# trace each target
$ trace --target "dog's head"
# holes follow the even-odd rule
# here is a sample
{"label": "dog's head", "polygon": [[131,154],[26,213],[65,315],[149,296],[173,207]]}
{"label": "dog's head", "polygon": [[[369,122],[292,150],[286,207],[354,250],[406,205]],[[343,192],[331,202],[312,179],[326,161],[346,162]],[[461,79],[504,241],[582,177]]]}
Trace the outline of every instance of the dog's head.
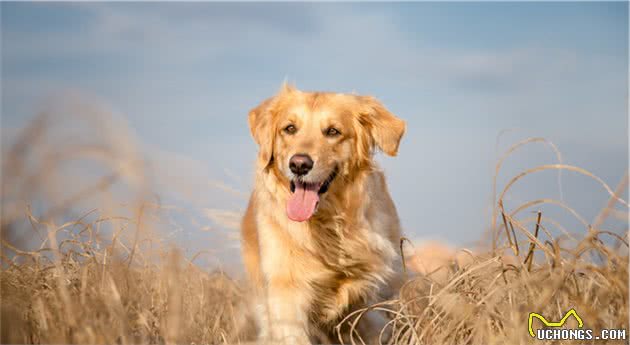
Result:
{"label": "dog's head", "polygon": [[377,147],[390,156],[395,156],[402,136],[405,130],[405,123],[391,113],[378,101],[372,97],[347,94],[312,92],[303,92],[285,84],[277,95],[266,100],[249,112],[249,124],[253,136],[259,146],[258,168],[268,172],[270,169],[291,194],[287,202],[287,216],[294,221],[304,221],[309,219],[315,212],[322,195],[332,188],[343,188],[344,182],[350,181],[357,173],[370,168],[374,151]]}

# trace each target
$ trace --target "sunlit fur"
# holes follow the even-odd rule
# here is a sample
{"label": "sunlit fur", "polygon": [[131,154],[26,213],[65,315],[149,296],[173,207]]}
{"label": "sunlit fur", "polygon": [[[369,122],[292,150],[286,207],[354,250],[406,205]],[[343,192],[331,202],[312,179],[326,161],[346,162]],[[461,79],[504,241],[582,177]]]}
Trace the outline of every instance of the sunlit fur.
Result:
{"label": "sunlit fur", "polygon": [[[373,152],[378,149],[392,156],[396,155],[401,138],[405,130],[405,123],[392,114],[375,98],[360,95],[300,91],[285,84],[277,95],[266,100],[249,113],[249,123],[252,134],[259,146],[255,185],[242,226],[242,246],[244,262],[250,279],[258,295],[259,339],[294,343],[323,342],[337,340],[332,329],[348,312],[389,295],[399,284],[399,257],[397,249],[400,237],[399,218],[386,186],[384,176],[373,160]],[[290,181],[295,178],[288,168],[290,157],[296,153],[307,154],[314,160],[314,168],[302,179],[307,182],[324,182],[336,168],[338,172],[328,191],[320,196],[319,206],[312,218],[304,222],[295,222],[288,219],[285,209],[290,193]],[[373,318],[366,318],[361,328],[366,331],[363,339],[376,336],[370,330],[377,331],[383,324],[368,324]],[[335,136],[325,135],[331,126],[341,133]],[[296,130],[293,134],[285,131],[287,125],[294,125]]]}

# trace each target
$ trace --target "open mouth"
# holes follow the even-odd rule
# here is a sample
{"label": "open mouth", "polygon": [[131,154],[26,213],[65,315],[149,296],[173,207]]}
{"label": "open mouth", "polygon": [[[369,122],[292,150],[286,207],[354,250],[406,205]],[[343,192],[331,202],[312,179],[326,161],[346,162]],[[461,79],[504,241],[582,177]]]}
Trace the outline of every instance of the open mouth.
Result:
{"label": "open mouth", "polygon": [[337,170],[336,167],[324,182],[308,183],[304,182],[297,179],[290,182],[291,195],[287,202],[287,215],[291,220],[301,222],[310,219],[317,209],[319,203],[320,195],[326,192],[337,174]]}

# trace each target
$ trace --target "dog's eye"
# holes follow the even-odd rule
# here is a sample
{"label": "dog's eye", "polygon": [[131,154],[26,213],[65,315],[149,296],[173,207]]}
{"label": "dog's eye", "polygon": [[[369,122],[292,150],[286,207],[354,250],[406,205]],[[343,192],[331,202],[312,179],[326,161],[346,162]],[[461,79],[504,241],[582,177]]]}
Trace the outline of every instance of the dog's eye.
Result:
{"label": "dog's eye", "polygon": [[341,134],[341,132],[335,128],[331,127],[325,131],[325,135],[329,137],[335,137]]}
{"label": "dog's eye", "polygon": [[297,132],[297,128],[293,125],[289,125],[284,128],[284,132],[288,134],[293,134]]}

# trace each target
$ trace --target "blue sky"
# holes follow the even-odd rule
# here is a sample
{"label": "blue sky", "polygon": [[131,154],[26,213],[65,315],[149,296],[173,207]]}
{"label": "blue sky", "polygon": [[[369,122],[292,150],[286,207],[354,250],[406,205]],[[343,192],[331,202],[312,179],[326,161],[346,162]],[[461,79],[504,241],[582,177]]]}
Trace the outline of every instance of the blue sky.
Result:
{"label": "blue sky", "polygon": [[[5,144],[17,128],[24,126],[51,96],[73,89],[96,98],[125,116],[147,155],[176,179],[198,184],[194,198],[198,207],[215,209],[227,205],[221,192],[205,190],[204,179],[220,180],[246,195],[251,186],[256,148],[247,129],[246,112],[278,89],[285,77],[303,89],[373,94],[409,125],[398,158],[379,157],[386,173],[406,231],[411,238],[436,238],[463,245],[480,238],[488,224],[497,135],[504,129],[515,129],[500,138],[500,152],[522,138],[543,136],[559,146],[566,163],[583,166],[614,186],[628,167],[627,107],[628,83],[628,3],[605,3],[495,3],[211,3],[2,3],[2,131]],[[604,191],[589,180],[570,173],[563,174],[564,199],[591,220],[608,198]],[[528,167],[556,162],[553,153],[543,145],[531,145],[507,161],[499,183]],[[511,197],[514,202],[540,197],[559,197],[555,173],[541,173],[516,186]],[[238,212],[245,206],[246,197],[230,200],[228,207]],[[199,244],[203,238],[193,227],[186,235]],[[159,190],[175,188],[158,180]]]}

